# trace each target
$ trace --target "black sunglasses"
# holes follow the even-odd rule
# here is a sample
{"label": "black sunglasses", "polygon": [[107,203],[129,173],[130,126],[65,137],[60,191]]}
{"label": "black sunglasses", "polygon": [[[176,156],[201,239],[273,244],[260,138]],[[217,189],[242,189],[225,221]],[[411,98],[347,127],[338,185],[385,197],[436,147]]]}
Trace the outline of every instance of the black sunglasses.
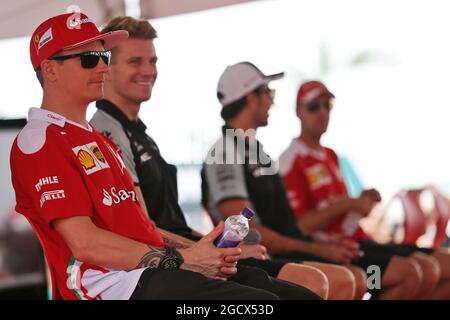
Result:
{"label": "black sunglasses", "polygon": [[75,54],[68,55],[62,56],[54,56],[49,58],[49,60],[56,60],[61,61],[74,58],[76,57],[80,57],[81,65],[84,68],[91,69],[97,67],[100,57],[106,65],[110,64],[111,51],[86,51],[88,52],[83,52]]}
{"label": "black sunglasses", "polygon": [[321,106],[325,108],[326,111],[331,111],[333,107],[333,101],[331,100],[326,101],[328,102],[324,102],[320,103],[316,101],[311,102],[306,105],[308,111],[314,113],[318,111]]}

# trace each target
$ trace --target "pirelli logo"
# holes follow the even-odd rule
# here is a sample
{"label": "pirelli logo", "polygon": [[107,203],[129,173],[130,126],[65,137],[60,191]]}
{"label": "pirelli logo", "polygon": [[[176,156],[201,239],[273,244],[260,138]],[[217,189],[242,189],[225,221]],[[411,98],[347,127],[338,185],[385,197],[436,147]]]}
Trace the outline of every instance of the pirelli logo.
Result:
{"label": "pirelli logo", "polygon": [[64,199],[65,197],[65,195],[64,190],[52,190],[54,191],[50,191],[42,193],[40,200],[40,207],[42,208],[45,202],[47,201],[60,199]]}

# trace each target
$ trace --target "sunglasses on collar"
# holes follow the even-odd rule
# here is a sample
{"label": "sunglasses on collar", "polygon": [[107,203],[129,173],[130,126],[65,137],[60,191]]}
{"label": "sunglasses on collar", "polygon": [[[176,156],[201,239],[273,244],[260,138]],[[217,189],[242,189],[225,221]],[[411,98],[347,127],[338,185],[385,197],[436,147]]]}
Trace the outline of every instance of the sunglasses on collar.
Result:
{"label": "sunglasses on collar", "polygon": [[308,112],[315,113],[322,107],[327,111],[329,112],[330,111],[333,109],[333,102],[331,99],[323,102],[313,101],[305,105],[308,111]]}
{"label": "sunglasses on collar", "polygon": [[54,60],[61,61],[78,57],[80,57],[81,65],[83,68],[90,69],[97,67],[100,57],[106,65],[110,64],[111,51],[87,51],[85,52],[61,56],[54,56],[49,58],[49,60]]}

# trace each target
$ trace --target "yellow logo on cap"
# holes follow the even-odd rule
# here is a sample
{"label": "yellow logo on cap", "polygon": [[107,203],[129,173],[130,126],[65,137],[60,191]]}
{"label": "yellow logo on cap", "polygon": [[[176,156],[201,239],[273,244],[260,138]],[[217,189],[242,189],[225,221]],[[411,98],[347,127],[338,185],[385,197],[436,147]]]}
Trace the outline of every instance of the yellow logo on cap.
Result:
{"label": "yellow logo on cap", "polygon": [[34,39],[35,43],[38,43],[40,38],[39,35],[36,35]]}

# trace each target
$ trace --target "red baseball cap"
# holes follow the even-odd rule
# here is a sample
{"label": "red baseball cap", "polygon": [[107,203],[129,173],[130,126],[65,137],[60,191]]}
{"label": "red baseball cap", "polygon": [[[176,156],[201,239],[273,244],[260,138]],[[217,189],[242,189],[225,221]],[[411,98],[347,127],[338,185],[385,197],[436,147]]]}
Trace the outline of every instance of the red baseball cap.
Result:
{"label": "red baseball cap", "polygon": [[114,31],[101,35],[96,25],[83,13],[76,12],[63,14],[50,18],[39,25],[33,33],[30,42],[30,57],[34,70],[37,70],[43,60],[47,59],[56,53],[64,49],[70,49],[78,47],[97,40],[102,40],[105,50],[109,50],[128,38],[128,32],[124,30]]}
{"label": "red baseball cap", "polygon": [[300,86],[300,87],[298,91],[297,98],[297,104],[304,103],[308,103],[314,100],[318,97],[324,94],[334,98],[335,97],[333,93],[331,93],[323,83],[319,81],[309,81],[304,83]]}

